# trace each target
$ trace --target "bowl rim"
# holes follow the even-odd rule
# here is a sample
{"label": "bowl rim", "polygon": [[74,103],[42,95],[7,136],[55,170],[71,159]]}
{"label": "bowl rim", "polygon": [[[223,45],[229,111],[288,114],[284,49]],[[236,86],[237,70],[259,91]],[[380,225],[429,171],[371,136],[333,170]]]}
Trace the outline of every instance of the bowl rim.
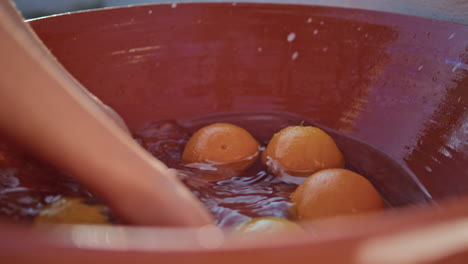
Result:
{"label": "bowl rim", "polygon": [[249,0],[229,1],[215,0],[217,1],[205,0],[200,0],[181,2],[177,0],[173,1],[164,0],[156,3],[151,3],[133,4],[117,6],[112,6],[96,8],[92,9],[63,12],[34,18],[26,19],[26,22],[34,22],[34,21],[70,15],[74,15],[84,13],[100,12],[104,11],[125,9],[132,8],[160,6],[169,6],[175,3],[177,6],[182,5],[229,5],[233,6],[252,5],[260,5],[295,6],[300,7],[302,6],[343,10],[353,10],[359,12],[381,13],[403,17],[426,20],[427,21],[435,21],[438,23],[445,23],[464,26],[468,25],[468,21],[465,22],[467,23],[444,20],[412,14],[406,14],[385,10],[369,9],[361,7],[351,7],[336,5],[329,5],[317,3],[310,3],[306,0],[289,0],[285,2],[281,0],[271,0],[263,1]]}

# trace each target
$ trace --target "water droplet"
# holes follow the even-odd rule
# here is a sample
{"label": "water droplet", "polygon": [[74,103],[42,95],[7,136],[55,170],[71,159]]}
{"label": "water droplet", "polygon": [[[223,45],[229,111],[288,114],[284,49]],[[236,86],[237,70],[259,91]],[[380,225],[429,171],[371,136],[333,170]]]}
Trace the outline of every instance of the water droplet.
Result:
{"label": "water droplet", "polygon": [[317,35],[319,31],[317,30],[319,29],[315,29],[313,32],[314,35]]}
{"label": "water droplet", "polygon": [[357,31],[361,31],[362,29],[362,27],[360,25],[358,28],[357,26]]}
{"label": "water droplet", "polygon": [[295,37],[296,39],[296,34],[293,32],[291,32],[287,37],[287,41],[290,42],[294,41]]}
{"label": "water droplet", "polygon": [[456,34],[454,33],[452,33],[449,37],[448,39],[450,39],[454,38]]}
{"label": "water droplet", "polygon": [[367,38],[369,37],[369,34],[367,33],[365,33],[364,37]]}
{"label": "water droplet", "polygon": [[459,62],[453,67],[452,72],[455,72],[462,64],[463,63]]}
{"label": "water droplet", "polygon": [[418,71],[421,71],[423,69],[423,65],[421,65],[418,67]]}
{"label": "water droplet", "polygon": [[199,24],[203,21],[200,19],[199,18],[196,22],[198,23],[196,24]]}
{"label": "water droplet", "polygon": [[149,9],[148,14],[152,14],[153,12],[154,11],[150,10]]}
{"label": "water droplet", "polygon": [[258,52],[262,52],[263,48],[262,50],[262,47],[258,47],[257,50]]}
{"label": "water droplet", "polygon": [[307,23],[312,23],[313,19],[312,18],[308,18],[307,21]]}
{"label": "water droplet", "polygon": [[323,53],[324,52],[327,52],[328,51],[328,47],[326,47],[322,48]]}
{"label": "water droplet", "polygon": [[324,21],[320,21],[320,25],[324,25],[326,23]]}
{"label": "water droplet", "polygon": [[171,6],[172,8],[176,8],[177,7],[177,3],[172,3]]}
{"label": "water droplet", "polygon": [[432,172],[432,168],[431,168],[427,166],[425,166],[425,168],[428,172]]}
{"label": "water droplet", "polygon": [[296,60],[298,58],[299,54],[296,50],[292,55],[291,58],[292,60]]}
{"label": "water droplet", "polygon": [[439,153],[443,154],[444,156],[448,158],[452,158],[453,157],[451,152],[447,149],[443,147],[442,146],[439,150]]}

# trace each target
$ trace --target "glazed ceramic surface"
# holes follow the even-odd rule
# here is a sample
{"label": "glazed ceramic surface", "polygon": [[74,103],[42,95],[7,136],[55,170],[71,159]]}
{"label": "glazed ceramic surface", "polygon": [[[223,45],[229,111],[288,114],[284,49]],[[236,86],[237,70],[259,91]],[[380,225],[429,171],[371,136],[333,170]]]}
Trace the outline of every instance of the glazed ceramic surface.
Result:
{"label": "glazed ceramic surface", "polygon": [[[348,9],[295,5],[225,3],[221,4],[198,4],[154,5],[93,11],[52,17],[31,21],[31,25],[56,57],[83,85],[122,115],[132,130],[146,121],[171,118],[182,119],[213,113],[236,111],[281,111],[301,115],[320,125],[339,131],[373,146],[413,172],[430,197],[436,201],[448,197],[458,197],[468,193],[468,28],[462,25],[394,14]],[[141,240],[149,243],[137,243],[138,232],[123,230],[124,240],[115,239],[116,231],[96,231],[101,239],[106,234],[117,241],[127,241],[125,246],[110,243],[111,251],[93,248],[92,243],[76,244],[57,244],[57,240],[40,238],[23,230],[3,231],[12,238],[10,244],[0,240],[0,255],[11,261],[27,261],[30,256],[22,255],[22,243],[40,263],[82,263],[86,261],[105,263],[125,263],[131,260],[141,263],[149,263],[153,260],[200,263],[238,263],[242,261],[254,263],[309,263],[313,260],[340,263],[345,259],[365,264],[356,254],[357,242],[368,233],[381,234],[386,221],[382,220],[382,226],[366,229],[364,224],[355,235],[345,233],[320,240],[282,239],[251,248],[233,246],[227,241],[207,245],[196,231],[185,235],[162,230],[153,230],[154,236],[143,235]],[[420,214],[406,211],[406,219],[416,219],[413,224],[396,224],[386,232],[410,229],[423,223]],[[449,216],[466,216],[468,211],[459,209],[427,218],[426,222],[436,221]],[[153,241],[165,236],[177,237],[175,245]],[[216,237],[217,233],[208,230],[206,237]],[[24,240],[28,236],[39,239]],[[145,246],[150,249],[139,252]]]}
{"label": "glazed ceramic surface", "polygon": [[402,16],[358,10],[323,7],[243,4],[235,5],[227,4],[200,4],[159,5],[86,12],[35,20],[30,23],[39,35],[64,66],[91,91],[123,115],[131,128],[135,128],[145,121],[164,118],[185,118],[214,112],[268,110],[293,112],[310,118],[318,123],[359,138],[390,155],[416,173],[434,198],[468,192],[468,155],[467,112],[468,100],[467,53],[468,31],[466,26]]}

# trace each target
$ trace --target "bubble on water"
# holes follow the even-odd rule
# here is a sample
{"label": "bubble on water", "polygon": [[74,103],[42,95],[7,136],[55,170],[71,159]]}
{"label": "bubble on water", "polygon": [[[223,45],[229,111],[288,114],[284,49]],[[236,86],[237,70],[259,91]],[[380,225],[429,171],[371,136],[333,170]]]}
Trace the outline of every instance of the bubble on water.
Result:
{"label": "bubble on water", "polygon": [[307,23],[312,23],[313,20],[310,16],[307,20]]}
{"label": "bubble on water", "polygon": [[315,29],[313,32],[314,35],[317,35],[319,31],[317,30],[319,29]]}
{"label": "bubble on water", "polygon": [[323,52],[327,52],[328,51],[328,47],[323,47],[322,50]]}
{"label": "bubble on water", "polygon": [[262,52],[263,51],[262,47],[258,47],[257,50],[258,52]]}
{"label": "bubble on water", "polygon": [[171,4],[172,9],[173,8],[176,8],[177,6],[177,2],[176,4],[175,2]]}
{"label": "bubble on water", "polygon": [[292,55],[291,58],[292,60],[296,60],[298,58],[299,54],[296,50]]}
{"label": "bubble on water", "polygon": [[418,71],[421,71],[423,69],[423,65],[421,65],[418,67]]}
{"label": "bubble on water", "polygon": [[152,14],[153,12],[154,11],[150,10],[149,9],[148,14]]}
{"label": "bubble on water", "polygon": [[293,32],[291,32],[287,37],[287,41],[290,42],[294,41],[295,37],[296,39],[296,34]]}
{"label": "bubble on water", "polygon": [[450,39],[454,38],[456,34],[454,33],[452,33],[449,37],[448,39]]}

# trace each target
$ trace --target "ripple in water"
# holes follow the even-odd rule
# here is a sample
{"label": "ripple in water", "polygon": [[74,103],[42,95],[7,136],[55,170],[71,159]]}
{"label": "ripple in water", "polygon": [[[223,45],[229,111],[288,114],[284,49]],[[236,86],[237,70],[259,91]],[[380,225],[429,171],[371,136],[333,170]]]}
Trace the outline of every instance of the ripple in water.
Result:
{"label": "ripple in water", "polygon": [[[284,183],[267,171],[265,166],[259,160],[241,176],[235,177],[230,177],[221,171],[214,172],[188,168],[181,165],[181,154],[190,135],[189,131],[193,131],[198,128],[184,127],[180,126],[173,120],[147,123],[137,134],[137,139],[155,156],[179,171],[179,176],[183,182],[200,200],[211,212],[219,226],[229,226],[239,224],[253,217],[272,216],[284,218],[290,218],[289,211],[289,195],[297,188],[297,184]],[[171,152],[164,148],[166,142],[171,143]]]}

